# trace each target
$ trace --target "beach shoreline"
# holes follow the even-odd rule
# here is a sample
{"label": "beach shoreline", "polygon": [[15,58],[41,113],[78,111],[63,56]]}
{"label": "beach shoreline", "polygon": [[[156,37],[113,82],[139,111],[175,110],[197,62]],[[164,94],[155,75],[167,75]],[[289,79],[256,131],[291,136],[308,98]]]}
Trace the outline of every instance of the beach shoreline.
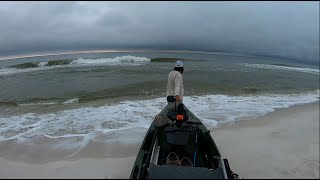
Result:
{"label": "beach shoreline", "polygon": [[296,105],[283,109],[276,109],[275,111],[248,121],[245,120],[237,122],[231,126],[219,128],[211,130],[211,134],[217,145],[223,157],[228,159],[232,170],[245,178],[282,178],[286,179],[307,178],[319,178],[319,101],[311,103]]}
{"label": "beach shoreline", "polygon": [[[222,156],[228,159],[232,170],[244,178],[319,178],[319,102],[297,105],[283,109],[277,109],[273,112],[267,114],[252,120],[243,120],[237,122],[231,126],[211,129],[211,134]],[[128,146],[127,153],[120,157],[116,157],[99,158],[94,156],[95,152],[99,151],[99,146],[91,146],[85,153],[85,158],[80,155],[70,160],[63,159],[46,163],[32,163],[17,161],[13,161],[0,157],[0,178],[121,178],[125,179],[129,177],[140,145],[135,146]],[[121,146],[113,145],[114,150]]]}

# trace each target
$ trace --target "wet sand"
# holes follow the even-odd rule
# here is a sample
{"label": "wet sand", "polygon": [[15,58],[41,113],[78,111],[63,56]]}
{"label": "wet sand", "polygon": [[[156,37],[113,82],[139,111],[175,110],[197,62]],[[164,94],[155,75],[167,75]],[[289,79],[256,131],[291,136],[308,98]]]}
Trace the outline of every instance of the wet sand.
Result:
{"label": "wet sand", "polygon": [[241,121],[230,127],[212,130],[212,135],[222,155],[228,159],[232,170],[244,178],[319,178],[319,102],[303,105],[298,105],[285,109],[280,109],[251,121]]}

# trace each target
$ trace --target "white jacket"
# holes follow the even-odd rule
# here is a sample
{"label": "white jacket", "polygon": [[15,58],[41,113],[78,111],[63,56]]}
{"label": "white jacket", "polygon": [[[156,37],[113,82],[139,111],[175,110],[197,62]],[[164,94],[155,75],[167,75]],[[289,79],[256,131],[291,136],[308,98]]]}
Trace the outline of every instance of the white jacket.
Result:
{"label": "white jacket", "polygon": [[174,96],[179,95],[182,101],[184,93],[183,81],[182,74],[179,72],[175,70],[173,70],[169,73],[168,77],[167,88],[166,95],[169,96]]}

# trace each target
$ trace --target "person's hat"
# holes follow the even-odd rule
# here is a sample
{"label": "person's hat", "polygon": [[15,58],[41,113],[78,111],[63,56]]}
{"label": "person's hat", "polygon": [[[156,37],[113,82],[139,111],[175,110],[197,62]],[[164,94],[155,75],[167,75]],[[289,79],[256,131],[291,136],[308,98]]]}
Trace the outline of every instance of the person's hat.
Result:
{"label": "person's hat", "polygon": [[182,61],[178,61],[180,60],[176,61],[175,66],[176,67],[183,67],[183,65]]}

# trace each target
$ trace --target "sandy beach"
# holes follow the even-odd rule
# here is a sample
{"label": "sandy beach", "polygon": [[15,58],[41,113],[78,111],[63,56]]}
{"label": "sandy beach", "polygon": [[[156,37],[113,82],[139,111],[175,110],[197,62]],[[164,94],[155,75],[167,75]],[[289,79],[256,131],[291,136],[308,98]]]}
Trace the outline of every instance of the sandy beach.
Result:
{"label": "sandy beach", "polygon": [[[298,105],[285,109],[279,109],[262,117],[247,121],[240,121],[229,127],[212,129],[211,133],[222,155],[229,160],[229,163],[233,171],[237,173],[243,178],[319,178],[319,102],[302,105]],[[71,161],[63,159],[46,163],[32,163],[28,162],[14,161],[0,157],[0,178],[128,178],[138,150],[139,144],[126,149],[127,153],[115,157],[101,158],[94,157],[95,151],[98,147],[90,147],[90,152],[86,151],[86,157],[78,156]],[[92,154],[92,158],[87,154]]]}
{"label": "sandy beach", "polygon": [[238,173],[242,178],[283,178],[287,179],[306,178],[319,178],[319,102],[310,104],[293,106],[287,109],[280,109],[251,121],[241,121],[228,128],[215,129],[211,133],[222,155],[227,158],[233,171]]}

